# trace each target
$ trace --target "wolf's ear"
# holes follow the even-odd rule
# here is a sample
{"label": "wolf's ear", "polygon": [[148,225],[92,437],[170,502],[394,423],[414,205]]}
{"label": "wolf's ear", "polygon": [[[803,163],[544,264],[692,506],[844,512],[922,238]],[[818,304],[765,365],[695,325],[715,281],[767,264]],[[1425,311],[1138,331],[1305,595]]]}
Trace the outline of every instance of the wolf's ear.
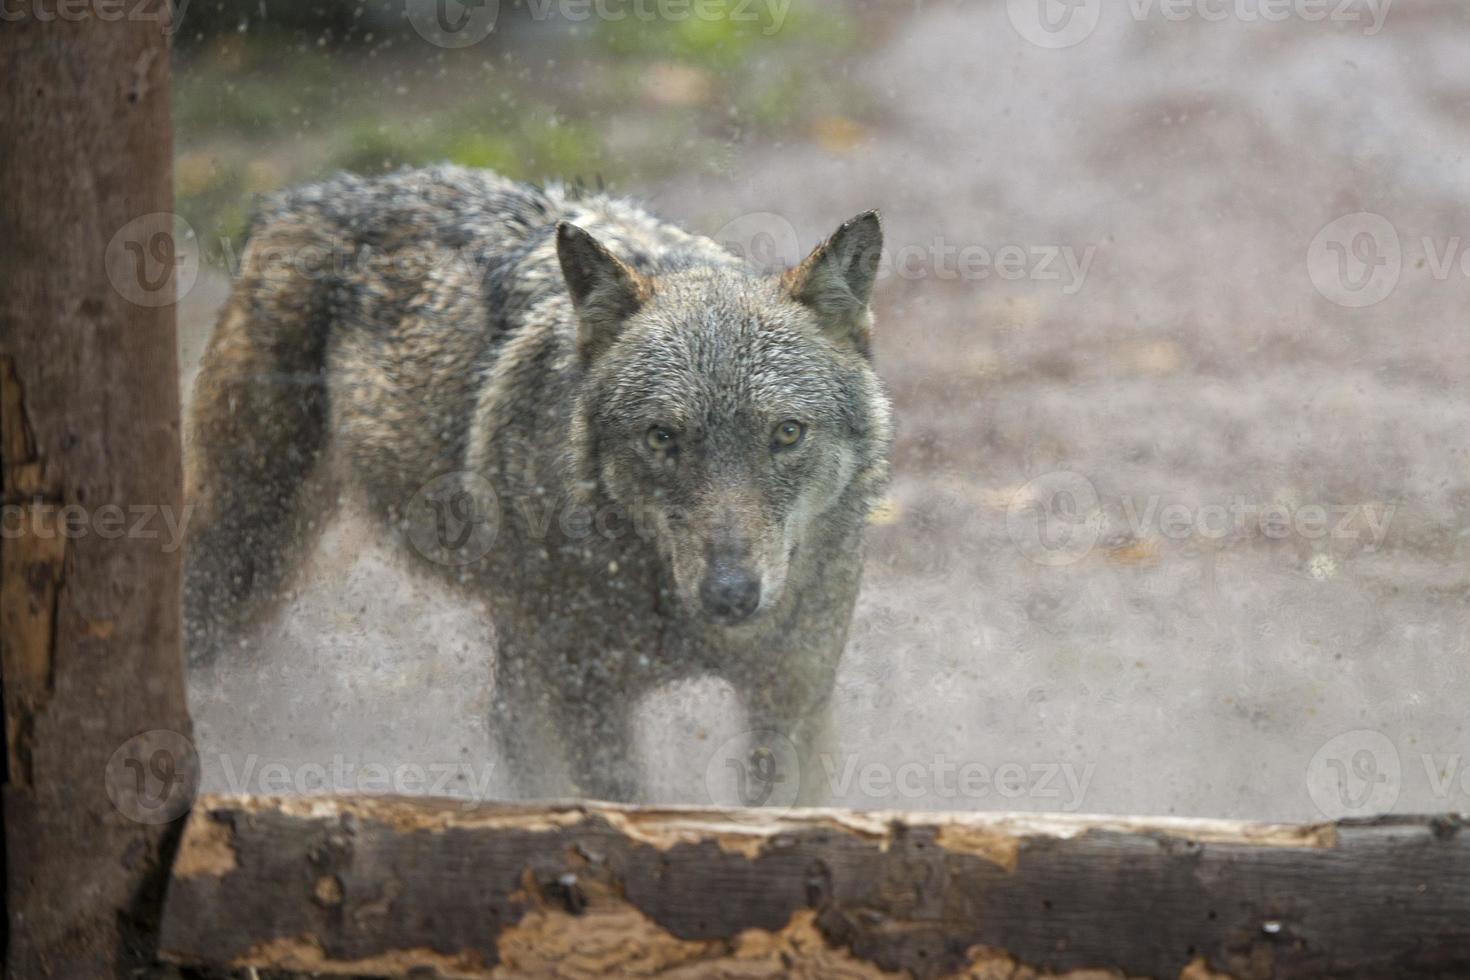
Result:
{"label": "wolf's ear", "polygon": [[652,295],[651,283],[648,279],[615,257],[594,237],[577,226],[561,220],[557,225],[557,248],[560,265],[579,319],[579,350],[584,362],[590,362],[616,339],[624,324]]}
{"label": "wolf's ear", "polygon": [[811,309],[817,316],[823,335],[838,344],[854,347],[865,356],[871,356],[871,317],[869,302],[882,248],[882,233],[878,212],[869,210],[845,223],[803,261],[782,275],[782,284],[791,298]]}

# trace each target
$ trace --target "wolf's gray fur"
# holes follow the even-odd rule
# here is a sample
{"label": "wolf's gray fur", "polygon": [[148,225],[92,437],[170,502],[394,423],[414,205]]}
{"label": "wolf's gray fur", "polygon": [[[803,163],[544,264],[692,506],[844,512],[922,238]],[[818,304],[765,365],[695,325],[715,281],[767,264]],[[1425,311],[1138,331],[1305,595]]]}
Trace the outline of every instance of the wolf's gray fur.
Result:
{"label": "wolf's gray fur", "polygon": [[631,708],[647,690],[690,675],[719,674],[740,693],[752,729],[786,733],[810,761],[825,747],[832,685],[858,587],[864,519],[884,483],[891,428],[888,403],[870,363],[870,294],[881,238],[875,213],[852,219],[793,270],[766,276],[709,241],[658,221],[625,201],[558,188],[536,189],[480,171],[444,167],[369,180],[345,176],[279,196],[256,220],[237,281],[204,360],[191,419],[190,490],[199,508],[189,548],[185,612],[192,654],[208,657],[288,582],[293,559],[339,480],[455,579],[486,596],[498,635],[494,728],[523,794],[634,798],[640,785],[630,743]]}

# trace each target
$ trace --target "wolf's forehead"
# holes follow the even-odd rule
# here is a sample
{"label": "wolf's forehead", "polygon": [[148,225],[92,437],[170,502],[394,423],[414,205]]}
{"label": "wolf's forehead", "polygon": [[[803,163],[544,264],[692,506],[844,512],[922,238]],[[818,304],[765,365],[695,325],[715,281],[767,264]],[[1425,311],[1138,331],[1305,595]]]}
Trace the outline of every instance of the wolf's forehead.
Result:
{"label": "wolf's forehead", "polygon": [[836,362],[821,356],[818,344],[810,339],[755,329],[710,331],[690,328],[644,339],[633,358],[619,372],[616,401],[629,412],[659,414],[671,420],[692,421],[713,416],[745,416],[760,418],[776,415],[820,416],[834,412],[844,387]]}

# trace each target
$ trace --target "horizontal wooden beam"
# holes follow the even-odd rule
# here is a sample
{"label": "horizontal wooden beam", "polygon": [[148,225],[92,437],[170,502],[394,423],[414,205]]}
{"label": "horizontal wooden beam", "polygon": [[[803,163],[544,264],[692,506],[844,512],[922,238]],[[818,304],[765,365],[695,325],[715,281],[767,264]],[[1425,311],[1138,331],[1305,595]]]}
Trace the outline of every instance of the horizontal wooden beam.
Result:
{"label": "horizontal wooden beam", "polygon": [[385,797],[202,798],[189,818],[166,899],[161,955],[177,963],[375,976],[960,977],[1320,978],[1470,976],[1470,837],[1458,817],[1394,818],[1302,826],[1190,820],[1047,816],[645,808],[579,803],[521,806]]}

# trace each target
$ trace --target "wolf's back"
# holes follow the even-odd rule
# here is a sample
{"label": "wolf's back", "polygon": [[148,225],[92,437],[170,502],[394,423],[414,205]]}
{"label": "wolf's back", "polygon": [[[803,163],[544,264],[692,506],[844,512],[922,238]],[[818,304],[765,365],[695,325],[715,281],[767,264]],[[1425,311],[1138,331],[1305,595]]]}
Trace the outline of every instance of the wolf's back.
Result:
{"label": "wolf's back", "polygon": [[[452,456],[463,428],[444,403],[444,379],[414,368],[413,358],[446,367],[464,386],[489,344],[485,299],[516,273],[504,261],[556,221],[556,206],[547,194],[484,172],[445,168],[368,179],[344,175],[266,200],[255,216],[231,294],[208,345],[195,390],[188,434],[188,493],[197,510],[186,556],[185,617],[191,656],[207,655],[256,608],[282,588],[296,551],[326,494],[318,462],[335,415],[369,436],[359,453],[386,452],[398,467],[431,465],[404,450],[414,446],[421,457]],[[440,401],[419,411],[450,414],[449,424],[424,424],[410,432],[412,419],[394,419],[395,405],[413,405],[418,394],[431,394]],[[354,405],[333,407],[332,391],[349,393]],[[415,351],[404,365],[390,362],[409,349]],[[337,382],[328,376],[336,367],[349,375]],[[455,271],[454,261],[470,264],[470,272]],[[440,337],[412,336],[436,328]]]}
{"label": "wolf's back", "polygon": [[561,186],[533,187],[480,170],[443,166],[368,179],[345,174],[272,197],[256,213],[229,301],[215,327],[196,386],[188,435],[188,485],[196,511],[186,559],[185,614],[191,655],[206,655],[260,605],[278,593],[328,494],[319,460],[334,443],[373,506],[390,517],[426,479],[463,468],[475,409],[501,355],[511,345],[535,370],[512,372],[531,397],[554,402],[568,378],[530,375],[570,363],[576,330],[556,255],[555,226],[562,219],[584,227],[645,273],[692,264],[725,264],[735,260],[713,243],[659,221],[626,201]]}

